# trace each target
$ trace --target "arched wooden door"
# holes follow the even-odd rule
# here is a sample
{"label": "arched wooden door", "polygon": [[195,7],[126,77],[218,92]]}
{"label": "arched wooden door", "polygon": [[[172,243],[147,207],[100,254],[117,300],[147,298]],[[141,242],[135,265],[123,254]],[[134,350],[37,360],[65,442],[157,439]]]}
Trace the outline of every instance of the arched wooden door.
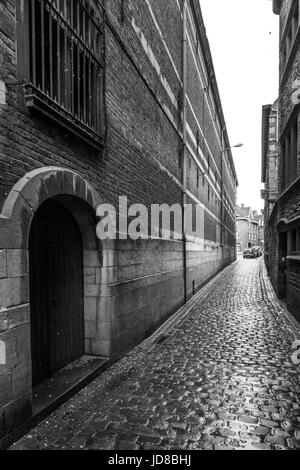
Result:
{"label": "arched wooden door", "polygon": [[80,357],[84,354],[84,313],[83,290],[83,255],[81,235],[77,223],[71,214],[60,204],[53,200],[49,200],[40,207],[35,216],[32,223],[29,242],[30,274],[31,328],[33,384],[37,384]]}

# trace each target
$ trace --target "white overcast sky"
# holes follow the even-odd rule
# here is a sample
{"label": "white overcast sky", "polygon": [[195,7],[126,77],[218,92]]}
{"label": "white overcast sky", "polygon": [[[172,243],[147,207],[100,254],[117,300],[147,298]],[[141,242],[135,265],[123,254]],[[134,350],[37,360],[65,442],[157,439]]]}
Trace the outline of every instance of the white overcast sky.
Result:
{"label": "white overcast sky", "polygon": [[260,191],[263,187],[261,180],[261,118],[263,105],[272,103],[278,98],[279,28],[279,22],[278,17],[272,13],[272,0],[200,0],[203,15],[210,44],[220,93],[231,145],[241,142],[245,145],[240,149],[234,149],[233,153],[240,186],[238,192],[238,202],[249,205],[258,210],[263,208],[264,204],[260,197]]}

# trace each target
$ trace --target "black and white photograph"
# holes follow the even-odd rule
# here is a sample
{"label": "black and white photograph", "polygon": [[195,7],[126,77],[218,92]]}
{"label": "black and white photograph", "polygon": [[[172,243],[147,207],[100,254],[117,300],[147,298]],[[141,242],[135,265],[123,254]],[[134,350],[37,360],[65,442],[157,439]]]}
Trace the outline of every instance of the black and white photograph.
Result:
{"label": "black and white photograph", "polygon": [[32,0],[0,0],[0,445],[1,457],[39,451],[99,451],[99,464],[146,469],[163,467],[200,468],[200,451],[250,451],[300,451],[300,0]]}

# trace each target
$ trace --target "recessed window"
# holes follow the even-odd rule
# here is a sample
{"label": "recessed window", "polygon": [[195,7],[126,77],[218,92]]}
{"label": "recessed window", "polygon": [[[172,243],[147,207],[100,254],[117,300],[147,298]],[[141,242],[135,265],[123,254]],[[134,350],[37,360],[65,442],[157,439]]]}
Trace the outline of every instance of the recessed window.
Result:
{"label": "recessed window", "polygon": [[97,142],[102,134],[102,79],[103,75],[102,52],[102,38],[103,14],[98,2],[83,0],[28,0],[28,16],[30,76],[26,100],[27,106],[37,108],[64,124],[72,130]]}
{"label": "recessed window", "polygon": [[299,132],[298,129],[298,121],[297,117],[295,117],[286,133],[281,146],[281,178],[282,190],[284,190],[287,186],[293,182],[298,175],[298,136]]}
{"label": "recessed window", "polygon": [[291,240],[290,246],[291,252],[295,252],[297,249],[297,230],[295,229],[293,230],[292,230],[290,234]]}

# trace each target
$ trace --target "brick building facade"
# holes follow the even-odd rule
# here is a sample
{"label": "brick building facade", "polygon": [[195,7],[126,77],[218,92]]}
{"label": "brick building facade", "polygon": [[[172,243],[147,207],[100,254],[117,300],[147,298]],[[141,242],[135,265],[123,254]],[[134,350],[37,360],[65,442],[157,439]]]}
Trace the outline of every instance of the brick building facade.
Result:
{"label": "brick building facade", "polygon": [[259,213],[257,217],[258,223],[258,245],[263,251],[265,248],[265,223],[264,210],[262,210],[260,214]]}
{"label": "brick building facade", "polygon": [[263,106],[262,117],[262,181],[266,187],[262,192],[262,198],[265,202],[264,212],[265,220],[265,260],[268,271],[270,269],[272,256],[274,256],[274,252],[275,247],[270,239],[269,220],[277,200],[279,192],[279,149],[278,142],[279,132],[278,109],[278,100],[272,105],[267,105]]}
{"label": "brick building facade", "polygon": [[[269,270],[272,282],[279,297],[286,300],[289,310],[300,320],[300,176],[300,135],[299,131],[300,121],[299,105],[300,99],[299,67],[300,61],[300,24],[299,20],[300,8],[300,0],[273,0],[273,11],[280,17],[280,83],[278,109],[279,117],[279,127],[278,140],[279,144],[278,195],[268,221],[269,257]],[[275,170],[274,189],[275,195],[277,183]]]}
{"label": "brick building facade", "polygon": [[[181,306],[209,279],[235,259],[235,212],[237,180],[210,51],[199,3],[195,1],[117,0],[102,1],[2,0],[0,6],[0,438],[32,414],[32,386],[82,355],[118,358],[150,333]],[[182,241],[159,238],[99,241],[96,236],[96,209],[102,202],[118,206],[120,196],[126,196],[129,204],[177,204],[192,203],[200,208],[202,232],[195,237],[184,236]]]}

